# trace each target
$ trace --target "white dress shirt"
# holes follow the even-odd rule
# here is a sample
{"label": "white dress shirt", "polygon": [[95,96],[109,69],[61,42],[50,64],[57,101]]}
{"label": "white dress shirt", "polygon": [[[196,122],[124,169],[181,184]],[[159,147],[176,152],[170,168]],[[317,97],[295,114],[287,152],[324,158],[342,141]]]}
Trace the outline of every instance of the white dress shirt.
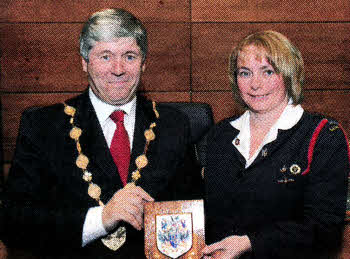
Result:
{"label": "white dress shirt", "polygon": [[[259,153],[266,144],[270,143],[276,139],[278,134],[279,129],[283,130],[287,130],[291,128],[296,125],[301,118],[303,114],[304,110],[300,105],[293,105],[291,99],[279,118],[266,135],[262,142],[254,154],[249,159],[250,145],[250,111],[248,110],[241,116],[237,119],[230,122],[233,127],[240,131],[238,135],[233,139],[232,143],[241,154],[245,158],[246,162],[245,168],[249,167],[254,161],[257,157]],[[235,141],[238,139],[240,141]]]}
{"label": "white dress shirt", "polygon": [[[124,125],[126,130],[128,134],[130,146],[130,152],[132,149],[133,139],[135,126],[136,114],[136,97],[129,102],[123,105],[117,106],[111,105],[104,102],[97,97],[89,87],[89,97],[96,113],[97,117],[107,143],[108,147],[110,147],[114,134],[116,127],[116,125],[110,117],[111,113],[117,110],[123,110],[125,114],[124,117]],[[103,207],[97,206],[88,210],[84,223],[83,227],[82,240],[82,247],[104,235],[108,234],[103,226],[102,219],[102,215]]]}

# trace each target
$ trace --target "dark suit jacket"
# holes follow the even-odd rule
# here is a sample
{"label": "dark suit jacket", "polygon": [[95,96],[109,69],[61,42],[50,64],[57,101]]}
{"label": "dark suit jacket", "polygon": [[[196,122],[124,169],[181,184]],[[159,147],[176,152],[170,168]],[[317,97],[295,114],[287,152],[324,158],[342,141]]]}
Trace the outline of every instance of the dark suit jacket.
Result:
{"label": "dark suit jacket", "polygon": [[[88,209],[99,204],[87,195],[88,184],[82,179],[82,171],[74,164],[77,157],[76,143],[68,136],[71,129],[70,116],[65,115],[63,103],[51,106],[24,112],[20,126],[16,149],[6,186],[5,199],[6,224],[8,228],[4,239],[10,245],[24,246],[41,255],[61,255],[65,258],[75,258],[79,255],[85,258],[106,258],[110,256],[114,258],[143,258],[144,252],[143,231],[137,231],[127,224],[127,241],[121,249],[115,252],[109,250],[98,240],[81,249],[83,223]],[[176,110],[160,105],[157,108],[161,118],[156,119],[150,102],[139,96],[137,102],[135,131],[129,173],[129,180],[136,167],[134,162],[137,156],[143,153],[145,142],[144,132],[152,122],[156,122],[155,133],[156,139],[152,141],[147,152],[149,163],[141,172],[142,176],[138,184],[156,200],[193,199],[192,184],[199,184],[193,177],[197,173],[190,146],[189,124],[186,116]],[[117,169],[111,156],[87,91],[65,103],[76,108],[75,124],[83,130],[80,140],[82,151],[90,161],[87,169],[93,173],[93,182],[99,185],[102,190],[101,200],[105,204],[122,185]]]}
{"label": "dark suit jacket", "polygon": [[[308,163],[308,150],[311,137],[322,117],[305,112],[297,124],[289,130],[279,130],[276,140],[264,146],[261,152],[256,159],[249,167],[245,169],[245,160],[232,143],[239,132],[228,123],[235,118],[230,118],[218,124],[208,135],[207,167],[205,171],[206,203],[206,235],[208,243],[216,242],[230,235],[248,235],[252,245],[252,252],[248,258],[266,259],[285,258],[301,259],[310,258],[328,258],[341,245],[342,231],[346,207],[347,187],[347,180],[350,170],[349,161],[348,144],[339,125],[335,121],[327,123],[320,133],[316,143],[310,172],[305,175],[300,174],[306,170]],[[290,170],[293,165],[297,165],[301,168],[299,173],[293,174]],[[292,180],[287,183],[280,182],[285,178]]]}

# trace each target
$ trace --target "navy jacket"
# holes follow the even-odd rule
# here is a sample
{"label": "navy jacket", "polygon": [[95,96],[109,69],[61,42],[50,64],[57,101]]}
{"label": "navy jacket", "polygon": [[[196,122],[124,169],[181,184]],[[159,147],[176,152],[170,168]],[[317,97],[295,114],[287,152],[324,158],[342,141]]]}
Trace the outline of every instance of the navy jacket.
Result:
{"label": "navy jacket", "polygon": [[[76,166],[77,150],[75,142],[70,138],[69,133],[72,127],[69,122],[70,116],[65,115],[63,103],[25,112],[22,117],[16,149],[5,190],[4,210],[7,229],[6,236],[1,237],[8,245],[24,247],[39,255],[67,258],[128,258],[144,258],[144,231],[137,231],[127,224],[127,241],[118,251],[114,252],[105,247],[99,239],[81,249],[83,223],[88,209],[99,204],[87,195],[88,185],[82,178],[82,171]],[[137,156],[143,153],[145,144],[144,132],[152,122],[156,122],[155,132],[156,138],[150,145],[147,152],[149,163],[141,172],[142,176],[138,184],[156,200],[192,199],[192,183],[195,173],[200,179],[200,174],[194,163],[194,154],[191,148],[189,122],[185,115],[166,106],[159,105],[157,109],[161,117],[156,120],[152,107],[152,103],[139,96],[137,101],[135,131],[129,171],[129,182],[131,178],[131,173],[136,169],[135,160]],[[105,205],[117,190],[122,189],[122,184],[92,105],[87,92],[65,102],[77,109],[75,124],[83,130],[80,140],[83,153],[89,158],[90,162],[87,169],[93,173],[93,182],[99,185],[102,190],[101,200]]]}
{"label": "navy jacket", "polygon": [[350,170],[348,144],[342,130],[337,122],[329,121],[321,131],[317,139],[309,173],[302,175],[308,165],[308,150],[311,138],[322,117],[305,112],[303,116],[295,126],[288,130],[279,130],[277,139],[263,147],[261,152],[254,162],[245,170],[245,160],[232,143],[239,132],[228,123],[235,118],[227,119],[218,124],[207,136],[208,142],[207,165],[205,170],[207,243],[212,243],[230,235],[248,235],[252,245],[252,251],[246,258],[268,259],[279,258],[320,258],[333,252],[341,245],[343,225],[346,207],[347,187],[347,181]]}

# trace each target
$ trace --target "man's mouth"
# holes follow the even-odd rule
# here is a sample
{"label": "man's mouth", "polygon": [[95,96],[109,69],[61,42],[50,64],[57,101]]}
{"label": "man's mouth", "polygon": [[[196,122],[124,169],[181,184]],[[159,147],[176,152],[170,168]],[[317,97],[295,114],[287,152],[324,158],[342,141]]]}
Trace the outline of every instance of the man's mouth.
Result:
{"label": "man's mouth", "polygon": [[117,80],[109,81],[106,83],[111,84],[120,84],[128,82],[129,81],[124,79],[122,80]]}

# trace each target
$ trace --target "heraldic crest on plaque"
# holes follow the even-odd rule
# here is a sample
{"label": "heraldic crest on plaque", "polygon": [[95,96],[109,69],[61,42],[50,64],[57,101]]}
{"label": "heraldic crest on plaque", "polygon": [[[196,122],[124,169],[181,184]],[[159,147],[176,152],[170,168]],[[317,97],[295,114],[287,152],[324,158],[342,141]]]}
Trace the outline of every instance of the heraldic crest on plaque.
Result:
{"label": "heraldic crest on plaque", "polygon": [[192,218],[191,214],[172,214],[168,215],[156,215],[156,224],[157,246],[158,250],[171,258],[177,258],[190,250],[192,246]]}
{"label": "heraldic crest on plaque", "polygon": [[204,223],[204,215],[203,200],[190,200],[188,201],[151,202],[145,204],[144,213],[145,235],[145,254],[148,259],[159,258],[200,259],[201,251],[205,246]]}

